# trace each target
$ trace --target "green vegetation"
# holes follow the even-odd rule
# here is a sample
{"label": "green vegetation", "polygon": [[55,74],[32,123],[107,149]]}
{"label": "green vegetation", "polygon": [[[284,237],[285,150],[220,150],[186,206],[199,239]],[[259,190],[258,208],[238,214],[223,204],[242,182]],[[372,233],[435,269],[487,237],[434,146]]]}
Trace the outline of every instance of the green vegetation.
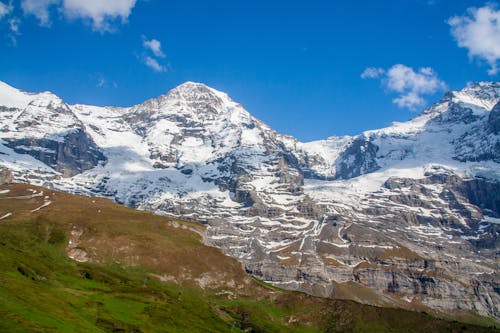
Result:
{"label": "green vegetation", "polygon": [[[17,332],[55,330],[62,332],[154,331],[167,332],[237,332],[244,328],[252,328],[267,331],[279,331],[285,328],[279,319],[285,316],[270,303],[254,301],[218,301],[215,295],[208,297],[195,288],[183,287],[173,283],[165,283],[151,277],[150,272],[135,268],[128,268],[118,265],[102,265],[74,262],[65,256],[65,240],[60,237],[61,229],[44,219],[34,218],[23,223],[0,225],[0,265],[2,269],[0,276],[0,332]],[[311,330],[298,328],[289,330],[299,332]]]}
{"label": "green vegetation", "polygon": [[[354,302],[319,299],[299,293],[284,291],[247,277],[238,263],[216,250],[203,245],[197,234],[188,229],[200,226],[177,221],[173,224],[166,219],[144,212],[139,212],[116,205],[107,200],[74,196],[42,189],[51,197],[52,204],[34,213],[29,212],[43,203],[43,197],[23,200],[0,198],[0,216],[12,211],[12,216],[0,221],[0,332],[304,332],[487,332],[493,329],[437,319],[427,314],[396,309],[386,309],[363,305]],[[78,262],[68,258],[67,253],[72,247],[86,252],[90,262]],[[11,185],[9,196],[26,195],[27,186]]]}

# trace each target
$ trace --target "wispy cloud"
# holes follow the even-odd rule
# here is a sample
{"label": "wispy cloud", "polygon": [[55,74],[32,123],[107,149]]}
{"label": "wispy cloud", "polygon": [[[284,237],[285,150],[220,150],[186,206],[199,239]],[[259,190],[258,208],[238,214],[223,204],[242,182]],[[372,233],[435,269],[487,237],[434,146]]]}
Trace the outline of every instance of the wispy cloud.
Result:
{"label": "wispy cloud", "polygon": [[166,66],[160,63],[159,58],[165,58],[165,53],[163,52],[161,42],[155,38],[149,39],[142,35],[143,44],[142,42],[143,49],[143,53],[141,58],[140,58],[143,63],[150,68],[156,72],[164,72],[168,69]]}
{"label": "wispy cloud", "polygon": [[118,20],[122,23],[125,23],[130,15],[136,3],[136,0],[115,0],[111,1],[95,0],[63,0],[62,10],[65,16],[69,18],[79,18],[90,22],[94,30],[103,32],[106,31],[112,31],[114,28],[113,24]]}
{"label": "wispy cloud", "polygon": [[11,13],[13,9],[12,2],[11,2],[8,4],[6,4],[2,2],[0,2],[0,19],[1,19],[6,16],[10,14]]}
{"label": "wispy cloud", "polygon": [[7,25],[8,23],[9,32],[5,35],[10,41],[12,46],[17,46],[17,38],[20,34],[19,28],[20,24],[20,20],[14,15],[14,9],[13,2],[14,1],[10,0],[8,4],[4,3],[5,2],[0,2],[0,20],[3,20],[5,18]]}
{"label": "wispy cloud", "polygon": [[93,73],[88,75],[89,81],[90,83],[95,85],[96,88],[106,89],[113,88],[117,88],[117,83],[108,79],[103,74],[98,72],[99,73]]}
{"label": "wispy cloud", "polygon": [[103,77],[99,77],[101,78],[98,78],[98,83],[97,81],[96,87],[101,88],[103,88],[105,86],[106,82],[104,78]]}
{"label": "wispy cloud", "polygon": [[166,71],[166,67],[162,65],[155,59],[149,56],[146,56],[144,59],[144,64],[155,71],[156,72],[164,72]]}
{"label": "wispy cloud", "polygon": [[165,56],[161,48],[161,42],[156,39],[152,38],[154,39],[149,40],[144,37],[143,38],[143,46],[144,48],[149,50],[157,57],[164,58]]}
{"label": "wispy cloud", "polygon": [[9,27],[12,33],[17,34],[19,33],[19,28],[20,20],[16,17],[12,17],[14,18],[9,19]]}
{"label": "wispy cloud", "polygon": [[21,7],[25,15],[32,15],[36,17],[39,21],[40,25],[49,27],[51,25],[50,14],[49,10],[51,6],[59,4],[61,0],[21,0]]}
{"label": "wispy cloud", "polygon": [[472,7],[468,9],[466,14],[462,16],[455,16],[449,19],[448,23],[451,27],[451,33],[457,42],[458,46],[467,49],[471,58],[477,57],[486,61],[491,68],[487,71],[491,75],[495,75],[499,72],[498,62],[500,58],[500,11],[493,5],[488,5],[483,7],[477,8]]}
{"label": "wispy cloud", "polygon": [[425,100],[423,96],[430,95],[447,88],[445,82],[441,80],[433,69],[429,67],[424,67],[420,68],[416,71],[412,68],[401,64],[397,64],[386,70],[382,68],[369,67],[360,75],[364,79],[377,79],[381,80],[383,87],[389,91],[399,95],[392,100],[398,107],[402,108],[415,109],[425,104]]}
{"label": "wispy cloud", "polygon": [[16,17],[11,17],[8,21],[10,31],[8,34],[8,36],[13,47],[17,45],[17,37],[22,34],[19,32],[20,20]]}
{"label": "wispy cloud", "polygon": [[116,23],[125,23],[130,15],[136,3],[136,0],[21,0],[21,7],[25,15],[32,15],[36,17],[42,26],[50,26],[51,22],[50,13],[50,7],[53,6],[57,7],[64,17],[70,19],[81,19],[88,23],[94,30],[102,32],[108,32],[116,29]]}
{"label": "wispy cloud", "polygon": [[369,67],[365,69],[361,75],[361,78],[365,79],[369,78],[372,79],[377,78],[384,74],[385,72],[385,70],[381,68]]}

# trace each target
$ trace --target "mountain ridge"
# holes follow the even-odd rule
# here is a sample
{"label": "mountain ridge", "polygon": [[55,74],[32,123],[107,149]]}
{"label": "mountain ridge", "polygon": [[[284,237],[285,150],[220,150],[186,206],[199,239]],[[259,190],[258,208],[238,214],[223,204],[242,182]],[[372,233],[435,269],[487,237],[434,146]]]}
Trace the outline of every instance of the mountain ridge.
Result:
{"label": "mountain ridge", "polygon": [[[173,89],[168,93],[128,108],[97,107],[82,105],[66,105],[74,117],[59,126],[58,105],[48,103],[18,108],[0,107],[2,120],[0,164],[12,170],[15,180],[48,185],[67,191],[108,197],[131,207],[197,220],[207,224],[206,242],[243,262],[248,272],[275,285],[326,297],[335,297],[339,284],[352,282],[372,289],[383,302],[414,302],[445,311],[462,308],[498,318],[500,301],[496,263],[498,244],[500,149],[496,117],[500,93],[500,82],[480,83],[456,92],[452,92],[411,120],[354,136],[336,137],[304,143],[290,136],[277,133],[223,93],[201,84],[190,82]],[[18,117],[22,112],[32,116],[31,123]],[[11,98],[0,92],[0,106]],[[38,129],[35,141],[30,128]]]}

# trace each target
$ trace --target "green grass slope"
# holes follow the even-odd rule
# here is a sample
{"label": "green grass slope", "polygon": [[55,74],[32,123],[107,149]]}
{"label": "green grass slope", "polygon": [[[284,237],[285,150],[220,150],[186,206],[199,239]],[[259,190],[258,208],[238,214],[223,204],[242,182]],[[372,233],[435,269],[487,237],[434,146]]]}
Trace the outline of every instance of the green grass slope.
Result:
{"label": "green grass slope", "polygon": [[[149,213],[128,209],[101,198],[82,197],[26,185],[15,184],[0,187],[0,240],[0,332],[494,332],[494,328],[437,319],[424,313],[362,305],[354,302],[322,299],[269,287],[247,276],[239,263],[215,249],[204,246],[198,233],[202,231],[202,227],[196,224],[159,217]],[[69,259],[69,254],[78,260]]]}

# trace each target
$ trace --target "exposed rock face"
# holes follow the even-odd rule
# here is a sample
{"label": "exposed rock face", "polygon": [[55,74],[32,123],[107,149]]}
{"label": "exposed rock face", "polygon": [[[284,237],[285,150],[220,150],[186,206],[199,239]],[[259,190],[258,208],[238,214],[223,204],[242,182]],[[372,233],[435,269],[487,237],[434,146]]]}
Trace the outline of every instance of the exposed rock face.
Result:
{"label": "exposed rock face", "polygon": [[[130,206],[193,219],[207,224],[206,242],[239,259],[250,274],[279,286],[328,297],[346,297],[375,304],[421,304],[444,310],[470,310],[500,319],[500,300],[498,263],[500,202],[499,83],[481,83],[457,92],[449,92],[442,100],[409,121],[352,137],[333,137],[320,141],[301,143],[292,137],[279,134],[255,118],[225,94],[198,83],[186,83],[159,97],[130,108],[104,108],[80,105],[69,106],[50,93],[30,94],[0,86],[0,114],[2,118],[0,164],[13,168],[16,179],[44,182],[65,190],[106,196]],[[57,170],[71,177],[56,180]]]}
{"label": "exposed rock face", "polygon": [[97,166],[99,162],[105,162],[106,158],[84,130],[80,128],[61,136],[60,140],[55,140],[43,138],[27,138],[11,140],[6,139],[8,147],[12,148],[17,153],[22,154],[26,153],[30,155],[61,173],[65,177],[70,177]]}
{"label": "exposed rock face", "polygon": [[37,94],[23,93],[0,82],[0,90],[7,99],[4,106],[0,100],[0,119],[1,123],[0,136],[5,142],[5,146],[12,148],[17,154],[28,154],[60,173],[65,177],[70,177],[97,166],[99,162],[107,160],[85,130],[85,126],[74,114],[70,107],[59,98],[48,92]]}
{"label": "exposed rock face", "polygon": [[490,113],[488,118],[488,122],[490,129],[494,134],[498,134],[500,130],[500,103],[497,103],[493,108]]}
{"label": "exposed rock face", "polygon": [[376,158],[378,147],[375,145],[367,138],[361,136],[357,138],[341,153],[336,166],[336,178],[345,179],[353,178],[363,174],[372,172],[381,168],[377,165]]}
{"label": "exposed rock face", "polygon": [[[324,220],[320,232],[313,238],[306,238],[295,249],[302,249],[301,255],[294,258],[286,247],[282,249],[274,260],[267,259],[263,251],[254,251],[262,257],[249,260],[246,270],[259,277],[286,288],[293,288],[324,296],[335,296],[339,283],[356,282],[383,294],[445,310],[449,308],[472,309],[486,315],[499,316],[498,272],[497,261],[499,238],[498,224],[484,222],[481,208],[471,204],[488,193],[496,193],[487,199],[484,209],[498,215],[498,209],[492,210],[498,203],[499,183],[479,179],[465,180],[455,175],[445,174],[430,174],[423,179],[391,178],[386,181],[382,190],[365,197],[358,207],[353,207],[351,212],[328,211],[329,221]],[[482,269],[473,258],[477,256],[492,258],[481,262]],[[484,273],[477,275],[478,270]]]}
{"label": "exposed rock face", "polygon": [[6,184],[10,184],[13,180],[13,176],[11,171],[9,169],[2,167],[0,167],[0,185]]}

